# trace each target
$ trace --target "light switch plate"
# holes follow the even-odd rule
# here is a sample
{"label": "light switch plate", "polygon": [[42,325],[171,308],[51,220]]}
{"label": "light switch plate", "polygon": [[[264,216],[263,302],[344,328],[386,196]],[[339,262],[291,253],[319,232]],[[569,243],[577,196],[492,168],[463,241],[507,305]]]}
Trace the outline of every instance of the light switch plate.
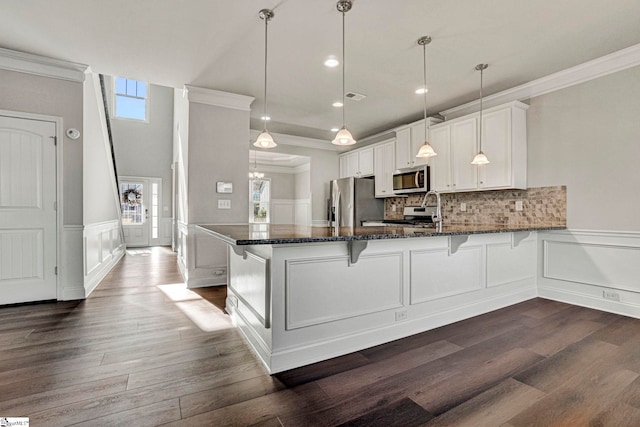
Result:
{"label": "light switch plate", "polygon": [[218,209],[231,209],[231,200],[227,199],[219,199],[218,202]]}
{"label": "light switch plate", "polygon": [[523,202],[521,201],[516,201],[515,204],[515,210],[518,211],[522,211],[523,209]]}
{"label": "light switch plate", "polygon": [[462,212],[466,212],[467,208],[467,206],[465,202],[462,202],[460,205],[460,211]]}

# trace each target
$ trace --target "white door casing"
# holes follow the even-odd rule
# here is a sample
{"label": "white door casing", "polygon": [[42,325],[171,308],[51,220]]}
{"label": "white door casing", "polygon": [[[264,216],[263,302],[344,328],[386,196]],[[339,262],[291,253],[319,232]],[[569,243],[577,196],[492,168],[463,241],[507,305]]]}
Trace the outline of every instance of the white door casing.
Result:
{"label": "white door casing", "polygon": [[56,140],[56,122],[13,117],[0,116],[0,304],[6,304],[53,299],[57,298],[56,266],[57,262],[57,217],[55,205],[57,201]]}
{"label": "white door casing", "polygon": [[136,204],[127,208],[131,210],[123,209],[122,214],[123,228],[126,247],[134,247],[149,246],[149,236],[150,232],[149,227],[150,207],[149,203],[150,199],[149,192],[149,180],[142,178],[138,178],[120,177],[119,180],[121,199],[128,196],[132,198],[132,204],[134,203],[135,193],[126,193],[123,189],[134,190],[141,195]]}

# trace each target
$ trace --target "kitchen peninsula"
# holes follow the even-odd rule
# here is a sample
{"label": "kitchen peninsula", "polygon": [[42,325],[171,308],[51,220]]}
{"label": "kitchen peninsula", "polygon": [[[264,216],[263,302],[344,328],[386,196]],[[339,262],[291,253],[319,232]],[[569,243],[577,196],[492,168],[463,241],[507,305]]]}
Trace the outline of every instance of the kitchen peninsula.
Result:
{"label": "kitchen peninsula", "polygon": [[507,225],[448,224],[441,230],[397,226],[340,228],[256,224],[240,225],[202,225],[197,227],[202,232],[220,239],[228,245],[228,285],[227,310],[270,372],[275,373],[345,354],[421,332],[533,298],[536,294],[537,231],[564,229],[566,225],[550,222],[546,224]]}

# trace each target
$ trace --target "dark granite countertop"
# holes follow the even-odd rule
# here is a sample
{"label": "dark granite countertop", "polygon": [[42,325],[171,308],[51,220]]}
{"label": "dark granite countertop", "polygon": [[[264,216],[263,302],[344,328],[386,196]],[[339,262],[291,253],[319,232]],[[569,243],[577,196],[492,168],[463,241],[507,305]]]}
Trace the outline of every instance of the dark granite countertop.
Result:
{"label": "dark granite countertop", "polygon": [[547,224],[538,226],[520,225],[444,224],[442,231],[438,232],[433,228],[424,228],[395,226],[340,228],[337,232],[331,227],[312,227],[289,225],[245,224],[243,225],[197,225],[200,230],[233,245],[289,244],[338,241],[371,240],[461,235],[530,231],[565,230],[565,225]]}

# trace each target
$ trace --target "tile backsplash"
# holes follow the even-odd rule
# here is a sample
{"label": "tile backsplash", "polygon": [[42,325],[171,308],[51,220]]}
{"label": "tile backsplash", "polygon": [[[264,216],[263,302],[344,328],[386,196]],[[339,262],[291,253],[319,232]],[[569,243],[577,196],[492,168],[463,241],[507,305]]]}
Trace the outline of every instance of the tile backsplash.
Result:
{"label": "tile backsplash", "polygon": [[[566,226],[566,186],[530,188],[526,190],[500,190],[476,192],[465,192],[441,194],[442,213],[445,224],[502,224],[544,226]],[[394,197],[385,199],[385,219],[402,219],[404,206],[420,206],[424,197],[424,193],[418,193],[404,197]],[[516,201],[522,201],[522,211],[516,211]],[[427,205],[435,205],[435,197],[430,197]],[[461,203],[466,203],[466,212],[461,211]]]}

